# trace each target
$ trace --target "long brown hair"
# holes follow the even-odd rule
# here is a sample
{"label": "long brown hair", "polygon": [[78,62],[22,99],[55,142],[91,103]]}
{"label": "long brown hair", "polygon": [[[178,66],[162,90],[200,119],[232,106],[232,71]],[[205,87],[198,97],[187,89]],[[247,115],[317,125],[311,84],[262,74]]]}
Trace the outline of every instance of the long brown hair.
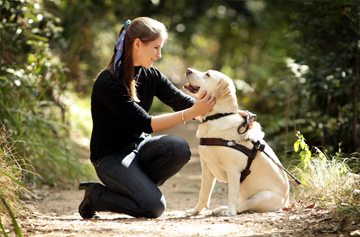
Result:
{"label": "long brown hair", "polygon": [[[164,24],[153,19],[146,17],[138,17],[131,22],[127,29],[124,42],[122,59],[120,69],[120,75],[122,82],[125,86],[129,94],[135,102],[139,102],[139,100],[136,93],[134,77],[134,68],[132,54],[133,44],[135,39],[138,38],[144,43],[156,40],[161,34],[166,42],[167,36],[167,32]],[[114,66],[115,52],[106,68],[115,76],[114,70]],[[119,34],[120,35],[124,29],[123,25]]]}

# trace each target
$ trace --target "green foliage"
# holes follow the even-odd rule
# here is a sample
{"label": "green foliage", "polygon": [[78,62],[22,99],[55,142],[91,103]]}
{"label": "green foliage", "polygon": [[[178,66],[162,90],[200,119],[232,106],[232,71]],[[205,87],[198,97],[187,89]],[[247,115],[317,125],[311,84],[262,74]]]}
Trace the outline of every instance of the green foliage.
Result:
{"label": "green foliage", "polygon": [[0,226],[4,236],[7,237],[8,237],[8,236],[3,225],[1,221],[1,217],[0,220]]}
{"label": "green foliage", "polygon": [[74,152],[75,146],[68,137],[69,129],[65,122],[65,110],[60,99],[61,89],[65,82],[67,69],[56,54],[51,50],[50,46],[61,40],[60,36],[61,28],[54,26],[57,18],[42,9],[41,1],[30,0],[26,1],[11,1],[3,0],[1,6],[1,47],[0,92],[1,96],[0,105],[0,125],[5,125],[11,136],[19,139],[14,145],[17,153],[21,154],[26,161],[33,166],[35,170],[40,176],[29,175],[28,179],[35,180],[40,183],[47,183],[53,185],[58,185],[62,183],[75,183],[83,176],[89,174],[89,167],[85,167]]}
{"label": "green foliage", "polygon": [[[6,202],[4,198],[0,195],[0,198],[3,204],[6,208],[8,210],[9,214],[11,217],[13,225],[15,230],[16,236],[22,237],[23,236],[20,228],[17,222],[14,214],[9,206]],[[4,236],[8,236],[5,231],[4,226],[3,226],[0,218],[0,224],[2,231],[4,235]]]}
{"label": "green foliage", "polygon": [[360,105],[352,102],[359,100],[360,88],[356,87],[359,64],[358,45],[359,29],[358,22],[359,2],[339,1],[330,3],[326,1],[313,1],[299,5],[298,11],[292,14],[291,30],[298,33],[298,37],[293,38],[297,50],[292,52],[289,57],[294,58],[299,67],[304,66],[306,70],[298,70],[294,72],[299,81],[294,84],[293,89],[298,98],[294,105],[298,107],[296,113],[298,117],[304,118],[300,125],[310,144],[321,144],[333,152],[339,149],[338,144],[342,143],[343,149],[355,151],[360,148],[358,141],[359,131],[359,117]]}
{"label": "green foliage", "polygon": [[355,193],[360,187],[360,175],[352,174],[350,168],[346,162],[347,160],[340,157],[340,153],[333,157],[330,157],[319,149],[315,147],[316,153],[301,153],[309,150],[309,146],[307,145],[303,136],[299,132],[297,135],[298,139],[294,144],[295,151],[299,153],[301,151],[299,155],[302,159],[303,163],[299,164],[296,170],[301,177],[302,184],[294,188],[295,196],[298,198],[305,198],[315,200],[321,203],[325,207],[341,206],[339,204],[348,203],[345,205],[352,205],[359,214],[360,210],[356,207],[360,202]]}
{"label": "green foliage", "polygon": [[[25,170],[24,165],[20,165],[21,160],[13,155],[14,146],[14,142],[11,141],[7,134],[4,125],[0,130],[0,187],[1,185],[0,194],[0,225],[4,236],[7,236],[3,225],[1,221],[3,218],[8,219],[7,217],[10,216],[12,222],[17,236],[22,236],[21,230],[18,225],[13,211],[23,210],[25,204],[19,199],[22,194],[30,193],[26,189],[24,184],[22,183],[22,179],[25,172],[32,172],[29,170]],[[8,215],[4,214],[8,212]]]}
{"label": "green foliage", "polygon": [[[311,159],[311,152],[308,145],[306,144],[305,139],[301,133],[299,132],[295,135],[299,138],[298,139],[294,144],[294,150],[295,152],[299,152],[300,157],[302,161],[302,164],[305,170]],[[301,148],[301,152],[300,150]]]}

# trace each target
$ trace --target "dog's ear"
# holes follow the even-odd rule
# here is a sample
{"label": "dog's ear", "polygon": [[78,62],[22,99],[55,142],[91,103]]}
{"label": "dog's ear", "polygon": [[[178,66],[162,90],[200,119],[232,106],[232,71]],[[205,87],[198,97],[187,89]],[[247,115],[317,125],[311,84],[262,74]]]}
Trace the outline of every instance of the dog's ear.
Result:
{"label": "dog's ear", "polygon": [[216,87],[215,98],[219,98],[226,95],[230,94],[231,92],[229,85],[229,84],[225,79],[221,78],[219,82],[217,83]]}

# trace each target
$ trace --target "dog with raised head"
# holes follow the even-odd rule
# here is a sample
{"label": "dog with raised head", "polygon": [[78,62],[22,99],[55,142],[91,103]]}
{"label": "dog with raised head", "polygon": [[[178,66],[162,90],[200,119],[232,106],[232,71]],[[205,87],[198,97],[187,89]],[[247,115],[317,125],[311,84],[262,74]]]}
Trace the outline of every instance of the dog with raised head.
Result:
{"label": "dog with raised head", "polygon": [[[217,138],[232,141],[251,150],[254,146],[254,142],[260,141],[260,143],[265,145],[264,151],[258,151],[250,167],[250,174],[240,183],[241,172],[246,169],[249,157],[242,152],[227,146],[217,146],[199,145],[199,151],[202,169],[202,176],[201,185],[198,203],[194,209],[185,212],[189,215],[196,215],[201,213],[204,209],[209,207],[211,194],[216,181],[217,180],[228,184],[228,206],[216,208],[213,212],[216,215],[235,215],[247,211],[265,212],[276,211],[288,205],[289,195],[289,181],[285,172],[276,165],[274,161],[280,164],[279,159],[263,139],[264,135],[259,122],[253,122],[252,128],[248,130],[244,127],[238,127],[246,121],[238,112],[238,105],[236,95],[236,90],[232,80],[227,76],[220,72],[212,70],[205,72],[200,72],[193,69],[187,69],[186,76],[188,83],[183,87],[188,91],[197,97],[205,90],[216,97],[216,103],[213,110],[209,113],[204,115],[199,118],[202,123],[198,127],[196,135],[199,138]],[[263,153],[265,152],[271,156],[272,160]]]}

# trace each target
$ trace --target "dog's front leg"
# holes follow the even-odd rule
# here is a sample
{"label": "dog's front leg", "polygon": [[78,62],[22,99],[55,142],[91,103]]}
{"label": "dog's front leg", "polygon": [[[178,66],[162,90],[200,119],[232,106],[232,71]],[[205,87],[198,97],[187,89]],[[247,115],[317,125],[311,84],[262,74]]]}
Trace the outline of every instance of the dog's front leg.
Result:
{"label": "dog's front leg", "polygon": [[199,214],[206,208],[208,208],[210,201],[211,194],[216,181],[216,179],[207,166],[206,163],[201,160],[202,170],[202,176],[201,185],[198,204],[197,205],[193,210],[188,210],[184,213],[187,215],[195,215]]}
{"label": "dog's front leg", "polygon": [[231,166],[227,168],[228,184],[228,204],[227,208],[225,207],[221,207],[214,210],[213,213],[217,215],[223,215],[228,216],[237,214],[237,206],[239,205],[238,196],[239,198],[240,180],[240,173],[237,166]]}

